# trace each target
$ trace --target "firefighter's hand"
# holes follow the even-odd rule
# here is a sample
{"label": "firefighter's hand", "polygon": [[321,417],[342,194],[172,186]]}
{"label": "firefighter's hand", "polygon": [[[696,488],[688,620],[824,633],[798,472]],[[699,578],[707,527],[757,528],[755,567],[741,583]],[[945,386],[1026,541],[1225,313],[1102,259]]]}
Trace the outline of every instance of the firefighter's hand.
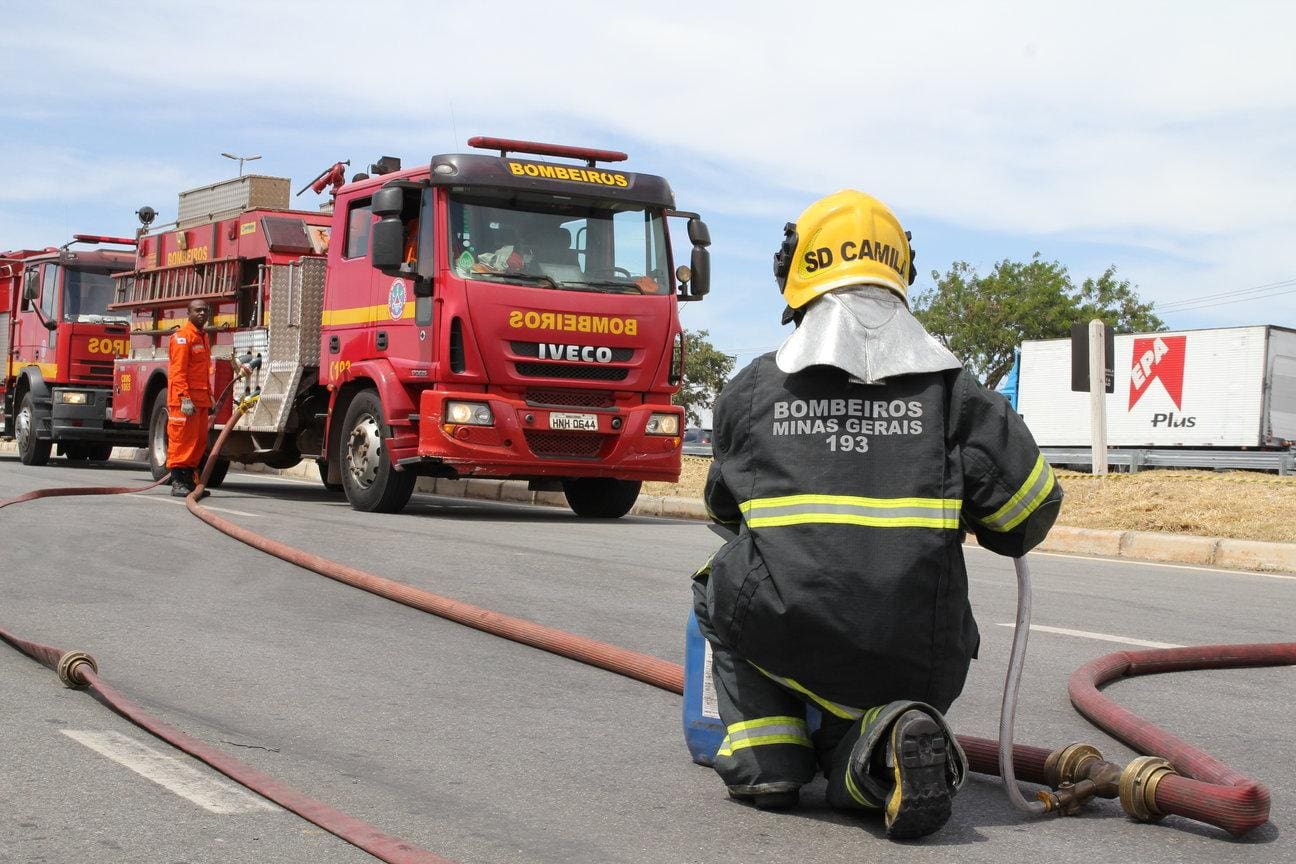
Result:
{"label": "firefighter's hand", "polygon": [[184,398],[181,400],[180,411],[186,416],[192,416],[195,412],[195,407],[193,401],[188,398]]}

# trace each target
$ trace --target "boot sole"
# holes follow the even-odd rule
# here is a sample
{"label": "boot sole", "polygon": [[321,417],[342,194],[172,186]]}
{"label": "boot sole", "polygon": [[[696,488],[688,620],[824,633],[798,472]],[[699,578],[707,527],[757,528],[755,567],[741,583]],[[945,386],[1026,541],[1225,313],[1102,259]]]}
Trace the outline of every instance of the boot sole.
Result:
{"label": "boot sole", "polygon": [[930,717],[919,711],[908,711],[898,719],[891,736],[894,754],[895,786],[887,800],[885,820],[887,836],[898,839],[918,838],[933,833],[945,824],[951,814],[951,794],[946,775],[947,749],[948,743],[941,729]]}
{"label": "boot sole", "polygon": [[729,787],[730,798],[763,810],[783,810],[795,808],[799,803],[799,792],[800,784],[786,783],[761,784],[767,788],[739,787]]}

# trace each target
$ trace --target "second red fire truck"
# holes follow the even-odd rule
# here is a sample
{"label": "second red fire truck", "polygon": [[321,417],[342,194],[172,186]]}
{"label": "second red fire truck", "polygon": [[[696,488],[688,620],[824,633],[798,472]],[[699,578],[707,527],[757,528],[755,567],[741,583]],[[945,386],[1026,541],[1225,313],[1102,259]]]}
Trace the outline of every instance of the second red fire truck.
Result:
{"label": "second red fire truck", "polygon": [[[664,178],[611,168],[625,153],[478,137],[469,144],[496,153],[446,154],[409,170],[387,157],[344,185],[341,162],[314,182],[316,191],[335,186],[331,213],[290,209],[287,179],[249,176],[182,194],[176,227],[139,238],[134,269],[118,275],[113,313],[131,318],[132,352],[115,363],[111,423],[147,431],[153,474],[165,471],[167,339],[194,298],[212,304],[214,394],[228,386],[237,369],[249,370],[214,413],[218,426],[231,418],[231,400],[259,390],[260,400],[229,438],[224,454],[237,461],[284,467],[313,457],[327,486],[341,489],[357,510],[393,512],[406,505],[418,476],[520,478],[540,489],[562,489],[576,514],[615,518],[629,511],[643,481],[675,481],[680,469],[683,410],[670,402],[683,377],[684,347],[677,303],[702,299],[709,285],[708,230],[697,214],[679,212]],[[692,248],[689,266],[673,267],[667,217],[683,218]]]}
{"label": "second red fire truck", "polygon": [[115,428],[108,418],[114,358],[127,354],[130,346],[129,320],[107,307],[114,299],[113,274],[133,268],[133,252],[110,248],[115,245],[134,246],[133,239],[78,234],[62,247],[0,252],[0,394],[0,437],[15,439],[22,464],[44,465],[54,451],[72,461],[107,460],[114,444],[143,444],[142,430],[133,426]]}

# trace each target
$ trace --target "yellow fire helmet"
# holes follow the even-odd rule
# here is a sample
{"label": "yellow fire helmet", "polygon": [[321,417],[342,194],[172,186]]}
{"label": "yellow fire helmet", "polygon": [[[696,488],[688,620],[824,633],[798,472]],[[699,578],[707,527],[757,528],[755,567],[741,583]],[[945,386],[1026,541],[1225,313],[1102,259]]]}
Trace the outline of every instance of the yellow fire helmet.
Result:
{"label": "yellow fire helmet", "polygon": [[916,276],[909,236],[892,211],[882,201],[855,190],[843,190],[818,200],[807,208],[796,221],[785,226],[785,240],[774,258],[774,271],[779,289],[790,309],[799,309],[820,295],[849,285],[870,284],[888,288],[907,301],[907,288]]}

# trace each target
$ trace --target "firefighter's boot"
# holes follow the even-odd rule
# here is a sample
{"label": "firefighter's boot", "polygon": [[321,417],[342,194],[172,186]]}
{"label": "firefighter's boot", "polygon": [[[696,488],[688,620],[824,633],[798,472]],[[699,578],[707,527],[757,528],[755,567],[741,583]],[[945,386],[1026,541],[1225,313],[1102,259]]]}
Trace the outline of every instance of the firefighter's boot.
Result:
{"label": "firefighter's boot", "polygon": [[187,497],[189,493],[193,491],[194,487],[193,482],[193,474],[191,469],[177,467],[171,470],[171,497]]}
{"label": "firefighter's boot", "polygon": [[731,785],[727,787],[731,798],[764,810],[785,810],[795,808],[799,803],[799,791],[802,784],[794,782],[769,782],[761,784],[743,786]]}
{"label": "firefighter's boot", "polygon": [[849,782],[872,803],[883,807],[886,834],[893,839],[915,838],[933,833],[945,824],[951,813],[952,800],[968,771],[967,759],[941,714],[929,705],[917,702],[893,702],[883,707],[863,725],[860,736],[851,749],[848,767]]}

